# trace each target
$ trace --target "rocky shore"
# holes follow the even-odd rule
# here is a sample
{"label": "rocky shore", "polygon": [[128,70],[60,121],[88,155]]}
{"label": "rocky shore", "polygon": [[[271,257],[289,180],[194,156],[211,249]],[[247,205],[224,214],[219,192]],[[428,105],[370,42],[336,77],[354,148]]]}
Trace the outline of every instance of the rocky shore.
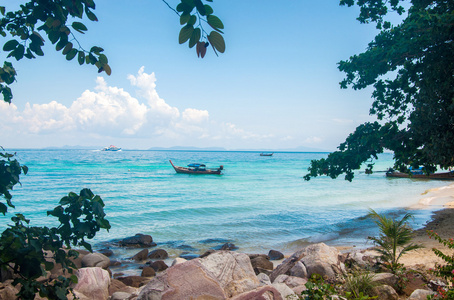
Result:
{"label": "rocky shore", "polygon": [[[136,249],[135,254],[131,259],[140,269],[140,276],[129,276],[118,272],[121,262],[111,260],[112,251],[108,249],[93,253],[81,251],[76,263],[78,267],[78,283],[73,287],[77,297],[82,300],[93,299],[99,300],[146,299],[231,299],[235,300],[256,299],[300,299],[301,292],[307,289],[305,285],[312,274],[319,274],[328,282],[342,284],[348,275],[373,271],[373,280],[376,286],[370,296],[376,296],[380,299],[425,299],[441,282],[427,271],[440,261],[432,251],[433,246],[447,253],[452,253],[442,245],[430,239],[425,230],[433,230],[446,239],[454,236],[454,209],[448,208],[435,213],[432,221],[426,224],[425,228],[415,231],[415,242],[422,244],[425,248],[413,251],[403,256],[400,261],[408,268],[414,270],[416,275],[410,278],[404,289],[397,289],[398,278],[379,267],[377,253],[371,249],[360,250],[350,249],[346,251],[320,243],[309,245],[286,257],[278,251],[272,250],[267,254],[248,254],[236,252],[233,244],[225,243],[222,249],[209,251],[199,256],[194,255],[172,259],[172,263],[165,263],[169,260],[167,251],[157,248],[151,236],[139,234],[119,241],[120,246]],[[9,284],[11,280],[2,275],[2,283],[0,287],[0,299],[15,299],[16,289]]]}

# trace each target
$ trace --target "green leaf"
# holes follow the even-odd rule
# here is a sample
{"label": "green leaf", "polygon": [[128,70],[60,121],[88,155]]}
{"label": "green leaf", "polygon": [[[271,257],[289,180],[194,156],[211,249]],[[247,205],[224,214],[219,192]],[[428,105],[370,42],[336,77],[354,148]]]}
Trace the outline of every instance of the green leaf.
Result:
{"label": "green leaf", "polygon": [[194,0],[194,2],[198,12],[203,16],[207,15],[206,14],[205,6],[203,4],[201,0]]}
{"label": "green leaf", "polygon": [[71,60],[75,57],[78,52],[77,49],[71,49],[66,56],[66,60],[70,61]]}
{"label": "green leaf", "polygon": [[87,28],[83,23],[79,22],[73,22],[72,25],[73,29],[74,29],[79,32],[83,34],[84,34],[84,31],[87,31]]}
{"label": "green leaf", "polygon": [[193,32],[189,41],[189,47],[191,48],[195,46],[197,42],[199,42],[201,36],[201,32],[200,28],[196,28]]}
{"label": "green leaf", "polygon": [[186,25],[180,30],[179,37],[179,44],[182,44],[189,40],[194,30],[194,27],[191,25]]}
{"label": "green leaf", "polygon": [[11,40],[7,42],[6,42],[3,47],[3,50],[6,51],[11,51],[15,49],[19,43],[17,40]]}
{"label": "green leaf", "polygon": [[213,8],[212,10],[211,6],[208,5],[204,5],[205,7],[206,14],[207,16],[212,14],[213,12]]}
{"label": "green leaf", "polygon": [[213,31],[208,35],[208,39],[209,41],[213,47],[214,48],[221,53],[224,53],[225,51],[225,42],[223,37],[222,36],[222,35],[215,31]]}
{"label": "green leaf", "polygon": [[186,24],[189,20],[191,16],[189,13],[183,13],[180,17],[180,25],[182,25]]}
{"label": "green leaf", "polygon": [[96,15],[90,10],[87,8],[86,7],[85,12],[89,20],[94,21],[98,21],[98,19]]}
{"label": "green leaf", "polygon": [[85,53],[83,51],[79,51],[78,54],[78,61],[80,65],[83,65],[85,61]]}
{"label": "green leaf", "polygon": [[62,52],[63,55],[65,55],[69,53],[73,48],[73,44],[70,42],[68,42],[64,48]]}
{"label": "green leaf", "polygon": [[196,23],[197,19],[198,18],[194,15],[191,15],[189,21],[188,20],[188,25],[192,25],[192,26]]}
{"label": "green leaf", "polygon": [[102,54],[100,54],[98,59],[101,64],[103,64],[103,65],[108,63],[108,59],[107,59],[106,55]]}
{"label": "green leaf", "polygon": [[210,26],[214,29],[218,31],[221,31],[218,29],[224,29],[224,26],[221,20],[217,17],[213,15],[209,15],[208,17],[207,15],[207,21]]}

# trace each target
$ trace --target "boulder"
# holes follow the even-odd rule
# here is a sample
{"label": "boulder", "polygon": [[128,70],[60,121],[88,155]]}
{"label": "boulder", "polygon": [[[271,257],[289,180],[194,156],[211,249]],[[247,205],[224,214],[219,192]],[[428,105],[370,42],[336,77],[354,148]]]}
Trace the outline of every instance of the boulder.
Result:
{"label": "boulder", "polygon": [[0,282],[0,300],[3,300],[16,299],[16,294],[20,291],[12,285],[12,280],[7,280],[4,282]]}
{"label": "boulder", "polygon": [[154,243],[152,237],[149,235],[140,234],[136,234],[135,236],[125,238],[119,241],[119,245],[125,247],[133,247],[138,248],[142,247],[143,248],[156,246],[156,243]]}
{"label": "boulder", "polygon": [[111,279],[111,282],[109,286],[109,294],[111,295],[116,292],[123,292],[131,294],[132,293],[136,291],[136,289],[132,287],[128,286],[121,281],[117,279]]}
{"label": "boulder", "polygon": [[186,262],[187,260],[183,258],[179,257],[178,257],[174,259],[171,265],[172,266],[182,263]]}
{"label": "boulder", "polygon": [[379,297],[376,299],[385,300],[398,300],[398,295],[397,293],[391,286],[387,285],[381,285],[373,288],[370,296],[375,296]]}
{"label": "boulder", "polygon": [[126,276],[122,277],[117,277],[116,279],[122,282],[126,285],[128,286],[137,288],[142,286],[148,283],[150,280],[149,278],[138,276]]}
{"label": "boulder", "polygon": [[163,272],[154,278],[143,288],[137,299],[159,299],[163,298],[171,300],[176,299],[226,299],[254,289],[259,286],[259,282],[254,272],[248,256],[244,254],[226,251],[220,251],[203,258],[198,258],[182,263],[177,264]]}
{"label": "boulder", "polygon": [[286,275],[279,275],[275,280],[273,283],[285,283],[288,287],[292,289],[301,287],[302,286],[306,287],[305,286],[306,282],[307,284],[307,280],[299,277],[290,276]]}
{"label": "boulder", "polygon": [[105,270],[99,267],[91,267],[89,268],[82,268],[77,270],[76,274],[78,278],[78,282],[74,288],[74,291],[83,295],[88,299],[98,300],[109,299],[109,292],[108,290],[110,282],[110,278],[109,273]]}
{"label": "boulder", "polygon": [[134,261],[142,261],[146,259],[147,259],[148,253],[148,249],[144,249],[135,254],[132,258]]}
{"label": "boulder", "polygon": [[275,287],[271,286],[263,286],[253,290],[242,293],[231,298],[228,300],[259,300],[263,299],[270,300],[283,300],[283,299],[280,293]]}
{"label": "boulder", "polygon": [[272,271],[274,267],[273,263],[263,256],[258,256],[250,260],[253,268],[256,274],[262,273],[258,271],[260,270],[270,270]]}
{"label": "boulder", "polygon": [[281,252],[274,250],[270,250],[268,254],[268,255],[270,258],[270,260],[280,260],[284,258],[284,256]]}
{"label": "boulder", "polygon": [[295,263],[295,264],[289,272],[289,275],[302,278],[308,278],[307,270],[304,264],[300,261],[299,261]]}
{"label": "boulder", "polygon": [[114,254],[112,250],[108,249],[104,248],[106,249],[101,249],[97,251],[97,252],[102,254],[108,257],[112,256]]}
{"label": "boulder", "polygon": [[426,300],[429,295],[433,295],[435,293],[432,291],[421,289],[417,289],[415,290],[414,290],[412,294],[411,294],[407,300]]}
{"label": "boulder", "polygon": [[168,257],[168,252],[163,249],[158,249],[151,251],[148,256],[149,259],[167,259]]}
{"label": "boulder", "polygon": [[157,272],[163,271],[167,269],[168,267],[166,263],[164,261],[160,260],[158,261],[157,261],[146,263]]}
{"label": "boulder", "polygon": [[82,258],[81,264],[82,268],[93,267],[99,267],[105,269],[107,269],[110,265],[110,259],[106,256],[100,253],[89,253]]}
{"label": "boulder", "polygon": [[148,266],[142,269],[141,277],[151,277],[156,276],[156,272],[152,267],[148,267]]}
{"label": "boulder", "polygon": [[273,271],[270,276],[270,278],[273,283],[277,276],[284,274],[291,274],[296,275],[298,271],[304,277],[302,266],[296,267],[300,269],[293,269],[298,262],[301,262],[305,267],[308,277],[315,273],[319,274],[324,277],[331,278],[335,278],[337,274],[341,274],[345,272],[345,267],[339,258],[341,253],[334,247],[330,247],[323,243],[310,245],[296,252],[286,259],[278,266]]}
{"label": "boulder", "polygon": [[133,295],[129,293],[125,292],[116,292],[112,294],[110,300],[127,300],[131,299],[132,296],[133,298]]}
{"label": "boulder", "polygon": [[293,290],[284,283],[277,283],[275,282],[271,285],[277,290],[278,290],[282,298],[287,300],[294,299],[298,299],[298,297]]}
{"label": "boulder", "polygon": [[270,279],[268,275],[263,273],[261,273],[257,275],[257,277],[260,283],[259,285],[262,286],[267,285],[271,285],[271,283]]}
{"label": "boulder", "polygon": [[385,284],[391,286],[396,286],[398,282],[398,277],[395,275],[391,273],[377,273],[372,275],[372,282],[374,282],[377,284]]}

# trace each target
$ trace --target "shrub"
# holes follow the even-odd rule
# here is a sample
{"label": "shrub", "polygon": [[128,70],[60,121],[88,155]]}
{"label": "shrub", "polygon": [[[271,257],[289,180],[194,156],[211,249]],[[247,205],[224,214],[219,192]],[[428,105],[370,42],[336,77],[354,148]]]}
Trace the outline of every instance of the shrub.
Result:
{"label": "shrub", "polygon": [[[454,254],[450,256],[445,254],[441,251],[435,248],[432,248],[435,255],[443,259],[445,263],[443,264],[436,264],[434,269],[432,270],[433,274],[446,280],[451,285],[447,287],[440,287],[437,291],[436,295],[429,298],[434,299],[454,299]],[[454,242],[453,238],[447,239],[442,238],[436,233],[432,231],[427,231],[430,238],[433,238],[450,249],[454,249]]]}

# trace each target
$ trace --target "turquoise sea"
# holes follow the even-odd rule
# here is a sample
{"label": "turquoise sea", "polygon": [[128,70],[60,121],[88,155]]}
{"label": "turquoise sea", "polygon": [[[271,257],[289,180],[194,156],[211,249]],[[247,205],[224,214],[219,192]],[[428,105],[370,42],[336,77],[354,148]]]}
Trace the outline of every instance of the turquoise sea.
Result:
{"label": "turquoise sea", "polygon": [[[271,157],[261,157],[258,152],[133,151],[107,152],[95,150],[7,150],[17,153],[17,160],[29,167],[29,173],[21,178],[22,186],[14,187],[13,200],[17,210],[10,209],[6,217],[0,218],[0,228],[4,229],[14,211],[24,213],[35,225],[56,226],[54,218],[46,216],[46,211],[55,207],[61,198],[71,191],[78,192],[86,186],[103,198],[108,219],[113,227],[109,232],[101,232],[92,242],[95,248],[105,247],[107,241],[130,236],[139,233],[151,235],[160,248],[166,248],[174,257],[183,252],[199,253],[226,242],[234,243],[241,252],[256,253],[267,253],[272,248],[288,254],[306,243],[322,241],[332,245],[354,245],[358,247],[370,246],[366,241],[366,236],[377,233],[373,222],[366,217],[369,208],[399,216],[408,211],[408,207],[418,202],[426,190],[450,184],[445,182],[386,178],[384,172],[377,172],[369,176],[358,170],[352,183],[340,178],[335,180],[325,177],[315,178],[308,182],[303,180],[311,159],[326,157],[327,153],[276,153]],[[169,158],[177,165],[183,166],[195,162],[206,163],[208,167],[224,166],[224,175],[198,175],[176,174],[170,164]],[[420,227],[430,219],[430,209],[420,210],[411,210],[415,215],[412,226]],[[392,166],[392,154],[382,154],[376,164],[375,170],[383,171]],[[131,254],[121,250],[118,255],[126,257]]]}

